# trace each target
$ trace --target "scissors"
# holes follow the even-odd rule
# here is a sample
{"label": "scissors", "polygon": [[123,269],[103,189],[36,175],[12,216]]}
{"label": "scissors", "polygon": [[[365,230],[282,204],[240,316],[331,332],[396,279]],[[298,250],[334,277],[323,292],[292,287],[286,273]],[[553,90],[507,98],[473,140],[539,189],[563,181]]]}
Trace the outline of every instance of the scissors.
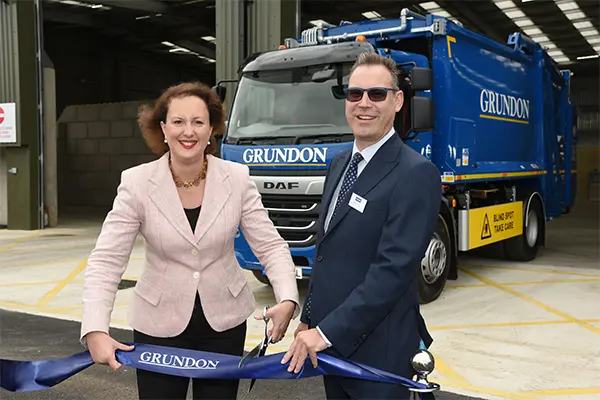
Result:
{"label": "scissors", "polygon": [[[268,323],[271,319],[266,316],[269,306],[265,306],[263,312],[263,320],[265,324],[264,332],[264,336],[263,340],[241,359],[238,365],[239,369],[241,367],[250,359],[264,356],[269,345],[272,341],[272,337],[268,333]],[[252,379],[250,385],[248,392],[250,392],[253,387],[255,383],[256,379]]]}

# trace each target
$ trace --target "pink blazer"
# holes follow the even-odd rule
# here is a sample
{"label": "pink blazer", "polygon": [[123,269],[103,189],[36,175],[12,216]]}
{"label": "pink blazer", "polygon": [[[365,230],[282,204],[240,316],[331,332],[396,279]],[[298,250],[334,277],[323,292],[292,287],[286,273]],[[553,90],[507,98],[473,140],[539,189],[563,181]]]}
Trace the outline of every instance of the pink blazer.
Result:
{"label": "pink blazer", "polygon": [[[145,268],[134,289],[127,319],[132,328],[152,336],[163,337],[178,335],[185,329],[192,314],[196,292],[200,295],[204,312],[209,323],[216,331],[224,331],[241,323],[255,312],[256,305],[246,277],[234,254],[234,238],[239,226],[256,256],[264,267],[272,285],[277,302],[288,299],[300,304],[294,266],[287,244],[278,234],[263,205],[259,193],[251,180],[246,166],[209,156],[204,199],[195,232],[191,230],[168,167],[168,153],[160,159],[123,171],[112,209],[105,219],[96,246],[89,256],[83,288],[83,315],[80,338],[85,345],[84,335],[92,331],[108,332],[111,312],[120,280],[125,270],[137,235],[141,234],[145,240]],[[300,310],[296,306],[295,319]]]}

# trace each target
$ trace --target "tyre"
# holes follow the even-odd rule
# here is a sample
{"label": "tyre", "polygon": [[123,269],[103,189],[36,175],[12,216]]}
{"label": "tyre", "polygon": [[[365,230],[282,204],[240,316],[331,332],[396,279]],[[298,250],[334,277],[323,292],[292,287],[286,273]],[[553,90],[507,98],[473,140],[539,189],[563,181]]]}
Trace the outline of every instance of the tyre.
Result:
{"label": "tyre", "polygon": [[545,221],[541,202],[538,197],[534,197],[531,201],[527,215],[523,215],[523,234],[513,238],[506,240],[505,247],[506,256],[509,260],[518,261],[530,261],[536,258],[545,233]]}
{"label": "tyre", "polygon": [[419,302],[422,304],[427,304],[437,299],[443,291],[450,270],[452,250],[449,230],[446,222],[442,216],[438,214],[438,220],[435,231],[426,250],[425,254],[421,262],[419,285]]}
{"label": "tyre", "polygon": [[254,275],[257,280],[264,284],[270,285],[270,282],[267,276],[262,273],[262,270],[252,270],[252,271]]}

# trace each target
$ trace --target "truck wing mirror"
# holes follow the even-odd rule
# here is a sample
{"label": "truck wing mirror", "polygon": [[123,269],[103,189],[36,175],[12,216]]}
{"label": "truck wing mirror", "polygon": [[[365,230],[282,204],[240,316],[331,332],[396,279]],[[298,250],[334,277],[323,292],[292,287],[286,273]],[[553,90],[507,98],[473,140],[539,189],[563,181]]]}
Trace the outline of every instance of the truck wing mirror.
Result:
{"label": "truck wing mirror", "polygon": [[411,100],[411,130],[416,133],[420,132],[433,130],[434,126],[434,118],[433,99],[429,97],[424,97],[414,96]]}
{"label": "truck wing mirror", "polygon": [[410,70],[411,87],[415,91],[430,90],[433,88],[433,74],[430,68],[415,67]]}
{"label": "truck wing mirror", "polygon": [[215,85],[217,86],[213,86],[212,90],[219,96],[221,102],[224,102],[226,97],[227,89],[225,86]]}

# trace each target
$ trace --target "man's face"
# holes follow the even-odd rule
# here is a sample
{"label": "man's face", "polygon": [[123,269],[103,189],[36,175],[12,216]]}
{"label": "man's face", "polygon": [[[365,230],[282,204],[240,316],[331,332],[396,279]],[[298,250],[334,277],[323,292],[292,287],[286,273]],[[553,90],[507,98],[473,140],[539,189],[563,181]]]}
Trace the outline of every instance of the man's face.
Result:
{"label": "man's face", "polygon": [[[353,102],[346,98],[346,117],[358,144],[363,148],[376,142],[388,133],[392,127],[396,112],[401,109],[403,102],[403,94],[400,90],[384,93],[379,93],[379,98],[371,99],[366,90],[360,100]],[[391,73],[383,66],[359,66],[350,77],[348,86],[350,95],[353,88],[363,89],[376,88],[393,88],[393,81]],[[378,95],[375,91],[372,96]]]}

